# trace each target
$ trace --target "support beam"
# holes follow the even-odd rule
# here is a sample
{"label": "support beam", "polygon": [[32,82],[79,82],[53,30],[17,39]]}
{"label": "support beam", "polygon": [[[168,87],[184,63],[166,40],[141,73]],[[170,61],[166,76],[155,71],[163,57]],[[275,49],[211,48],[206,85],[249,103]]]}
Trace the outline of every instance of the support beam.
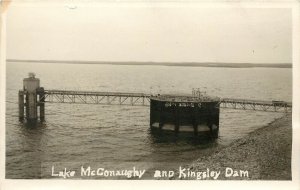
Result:
{"label": "support beam", "polygon": [[165,105],[161,103],[158,105],[160,106],[159,121],[159,129],[162,130],[162,128],[165,123],[165,118],[164,113]]}
{"label": "support beam", "polygon": [[175,103],[174,107],[173,108],[174,119],[175,127],[175,133],[177,134],[179,131],[179,121],[180,123],[179,118],[179,111],[178,106],[179,108],[179,103]]}
{"label": "support beam", "polygon": [[19,109],[19,121],[23,122],[24,120],[24,93],[23,91],[19,91],[18,94],[18,99],[19,103],[18,101]]}
{"label": "support beam", "polygon": [[199,113],[199,108],[198,103],[194,103],[194,110],[193,117],[193,121],[194,135],[196,136],[198,135],[198,131],[199,117],[198,119]]}
{"label": "support beam", "polygon": [[45,121],[45,97],[44,88],[42,87],[41,86],[38,90],[39,99],[40,115],[40,121],[43,122]]}

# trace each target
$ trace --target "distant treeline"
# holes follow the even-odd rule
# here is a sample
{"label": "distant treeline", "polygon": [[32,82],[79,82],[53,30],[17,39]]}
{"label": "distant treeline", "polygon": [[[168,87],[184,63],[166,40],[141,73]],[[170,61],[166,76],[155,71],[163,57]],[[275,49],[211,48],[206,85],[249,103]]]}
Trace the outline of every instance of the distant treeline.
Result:
{"label": "distant treeline", "polygon": [[197,67],[218,67],[239,68],[246,68],[257,67],[278,68],[292,68],[292,64],[290,63],[237,63],[215,62],[144,62],[128,61],[124,62],[108,61],[79,61],[73,60],[75,61],[67,60],[25,60],[11,59],[7,59],[7,62],[21,62],[42,63],[54,63],[75,64],[100,64],[121,65],[142,65],[163,66],[176,66]]}

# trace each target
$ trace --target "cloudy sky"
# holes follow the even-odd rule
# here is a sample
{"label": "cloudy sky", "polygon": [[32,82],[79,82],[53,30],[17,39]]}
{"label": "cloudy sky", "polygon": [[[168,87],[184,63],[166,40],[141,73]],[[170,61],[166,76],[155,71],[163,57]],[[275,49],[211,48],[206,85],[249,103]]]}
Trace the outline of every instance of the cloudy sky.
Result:
{"label": "cloudy sky", "polygon": [[260,63],[292,63],[292,17],[290,9],[268,8],[207,8],[196,6],[162,6],[158,3],[142,5],[130,4],[99,4],[92,6],[88,4],[65,3],[51,4],[35,3],[37,4],[11,4],[7,13],[7,59],[62,60],[113,61],[200,62],[237,62]]}

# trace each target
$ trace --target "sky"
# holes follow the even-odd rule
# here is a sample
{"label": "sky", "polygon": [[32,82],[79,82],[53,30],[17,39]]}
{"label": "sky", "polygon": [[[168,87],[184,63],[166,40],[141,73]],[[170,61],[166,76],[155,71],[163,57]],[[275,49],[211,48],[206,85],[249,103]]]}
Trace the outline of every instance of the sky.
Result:
{"label": "sky", "polygon": [[22,4],[12,3],[7,12],[7,59],[56,60],[105,61],[137,61],[170,62],[222,62],[239,63],[243,62],[252,63],[292,63],[292,15],[290,9],[278,8],[207,8],[196,6],[162,6],[158,3],[154,5],[150,3],[142,6],[120,5],[114,3],[91,5],[74,3],[70,4],[62,3],[51,5],[41,3],[31,4]]}

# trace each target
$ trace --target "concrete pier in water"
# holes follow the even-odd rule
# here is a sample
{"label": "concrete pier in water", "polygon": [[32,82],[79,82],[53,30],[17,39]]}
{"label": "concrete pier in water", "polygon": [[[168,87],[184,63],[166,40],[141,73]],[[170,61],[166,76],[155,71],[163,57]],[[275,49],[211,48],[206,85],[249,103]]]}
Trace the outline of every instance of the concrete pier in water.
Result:
{"label": "concrete pier in water", "polygon": [[[23,90],[19,92],[19,99],[18,97],[19,103],[19,120],[22,121],[25,119],[29,122],[36,122],[40,117],[40,121],[44,121],[44,118],[45,112],[43,100],[44,100],[44,89],[40,87],[40,81],[37,77],[36,79],[34,73],[29,73],[29,76],[23,80]],[[38,113],[38,108],[40,108],[40,113]],[[24,115],[24,108],[25,110],[25,118]],[[39,102],[38,101],[38,97],[40,97]]]}

